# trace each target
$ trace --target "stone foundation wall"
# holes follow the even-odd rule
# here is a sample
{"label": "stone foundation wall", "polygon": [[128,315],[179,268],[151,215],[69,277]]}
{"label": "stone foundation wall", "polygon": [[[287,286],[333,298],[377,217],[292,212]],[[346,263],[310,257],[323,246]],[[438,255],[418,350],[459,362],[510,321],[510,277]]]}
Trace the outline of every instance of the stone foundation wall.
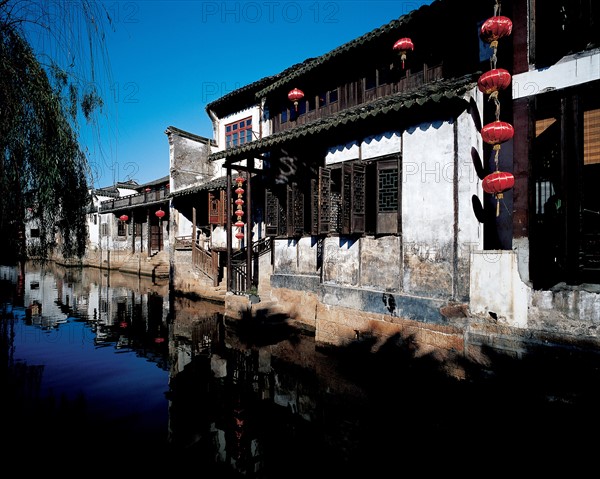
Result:
{"label": "stone foundation wall", "polygon": [[468,367],[486,368],[492,361],[491,357],[521,358],[534,351],[551,347],[563,350],[577,350],[600,349],[600,339],[588,335],[570,334],[564,331],[536,330],[513,327],[499,322],[491,318],[485,318],[469,315],[466,305],[459,305],[453,309],[455,314],[446,314],[440,322],[426,322],[408,318],[359,310],[338,305],[324,304],[316,293],[303,290],[295,290],[287,288],[271,288],[271,298],[277,301],[278,308],[285,308],[291,320],[298,324],[314,328],[316,344],[322,347],[343,348],[358,344],[374,353],[385,347],[403,345],[417,358],[427,357],[437,363],[441,369],[451,376],[463,379],[468,376]]}

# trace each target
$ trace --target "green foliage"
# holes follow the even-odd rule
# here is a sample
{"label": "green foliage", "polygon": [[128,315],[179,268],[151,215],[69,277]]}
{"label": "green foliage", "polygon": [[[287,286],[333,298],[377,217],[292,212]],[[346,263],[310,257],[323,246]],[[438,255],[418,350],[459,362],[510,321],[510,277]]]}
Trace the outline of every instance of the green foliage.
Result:
{"label": "green foliage", "polygon": [[[35,259],[46,260],[56,251],[66,258],[83,257],[87,240],[86,217],[88,202],[88,161],[79,143],[77,118],[80,110],[87,121],[92,121],[94,112],[102,107],[103,103],[95,88],[90,88],[81,95],[74,79],[53,60],[47,65],[43,65],[26,38],[25,31],[21,28],[23,19],[15,18],[13,13],[21,11],[14,6],[19,1],[0,0],[0,255],[0,261]],[[39,230],[39,237],[25,242],[25,231],[32,228]]]}

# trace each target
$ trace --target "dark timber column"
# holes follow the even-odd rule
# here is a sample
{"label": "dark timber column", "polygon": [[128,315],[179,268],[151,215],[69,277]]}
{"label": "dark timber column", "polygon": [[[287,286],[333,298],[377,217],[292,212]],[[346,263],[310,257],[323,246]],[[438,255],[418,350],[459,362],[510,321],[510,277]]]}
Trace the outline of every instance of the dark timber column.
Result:
{"label": "dark timber column", "polygon": [[147,256],[151,258],[151,242],[152,234],[150,220],[150,211],[151,210],[147,209],[146,217],[147,231]]}
{"label": "dark timber column", "polygon": [[513,102],[513,114],[514,128],[515,132],[513,142],[513,174],[515,179],[515,183],[513,189],[513,234],[514,238],[525,238],[529,237],[529,219],[530,203],[531,199],[529,195],[530,187],[535,186],[529,184],[531,176],[531,166],[529,160],[532,157],[530,149],[530,139],[534,137],[535,133],[529,101],[526,97],[522,99],[518,99]]}
{"label": "dark timber column", "polygon": [[132,229],[132,253],[135,253],[135,241],[136,237],[135,218],[135,211],[132,211],[131,225]]}
{"label": "dark timber column", "polygon": [[231,168],[228,164],[227,168],[226,181],[226,200],[224,210],[226,217],[227,250],[227,290],[232,292],[233,288],[232,255],[232,243],[231,220]]}
{"label": "dark timber column", "polygon": [[246,291],[250,290],[253,284],[252,255],[253,246],[252,237],[252,206],[251,183],[251,172],[254,168],[254,158],[248,159],[247,190],[246,194],[247,202],[247,217],[246,226],[247,248],[246,269],[247,273],[246,282]]}

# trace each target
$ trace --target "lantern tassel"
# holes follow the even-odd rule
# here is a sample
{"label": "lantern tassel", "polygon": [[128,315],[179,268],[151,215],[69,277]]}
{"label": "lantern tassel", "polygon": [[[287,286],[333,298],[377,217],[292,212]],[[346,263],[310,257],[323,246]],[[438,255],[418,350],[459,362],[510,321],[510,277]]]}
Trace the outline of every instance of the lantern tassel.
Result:
{"label": "lantern tassel", "polygon": [[499,217],[500,213],[500,200],[504,199],[503,198],[503,193],[499,193],[495,195],[496,197],[497,202],[496,205],[496,217]]}

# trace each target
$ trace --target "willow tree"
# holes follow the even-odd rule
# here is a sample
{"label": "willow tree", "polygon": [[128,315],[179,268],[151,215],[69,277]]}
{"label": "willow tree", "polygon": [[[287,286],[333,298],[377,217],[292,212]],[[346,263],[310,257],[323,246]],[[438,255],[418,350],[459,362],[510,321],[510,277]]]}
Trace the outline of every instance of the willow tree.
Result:
{"label": "willow tree", "polygon": [[[67,258],[80,258],[84,255],[87,241],[86,218],[88,199],[89,166],[85,151],[79,142],[80,122],[93,122],[95,113],[102,110],[103,103],[95,85],[93,42],[102,42],[101,20],[110,20],[102,4],[91,0],[81,0],[74,2],[49,1],[0,0],[0,263],[19,262],[29,259],[46,260],[56,252]],[[84,26],[83,33],[72,30],[74,10]],[[91,75],[88,79],[82,78],[82,68],[73,68],[78,64],[85,65]],[[48,34],[47,40],[42,42],[39,32]],[[81,55],[85,49],[88,56],[83,62]],[[64,67],[64,59],[71,63]]]}

